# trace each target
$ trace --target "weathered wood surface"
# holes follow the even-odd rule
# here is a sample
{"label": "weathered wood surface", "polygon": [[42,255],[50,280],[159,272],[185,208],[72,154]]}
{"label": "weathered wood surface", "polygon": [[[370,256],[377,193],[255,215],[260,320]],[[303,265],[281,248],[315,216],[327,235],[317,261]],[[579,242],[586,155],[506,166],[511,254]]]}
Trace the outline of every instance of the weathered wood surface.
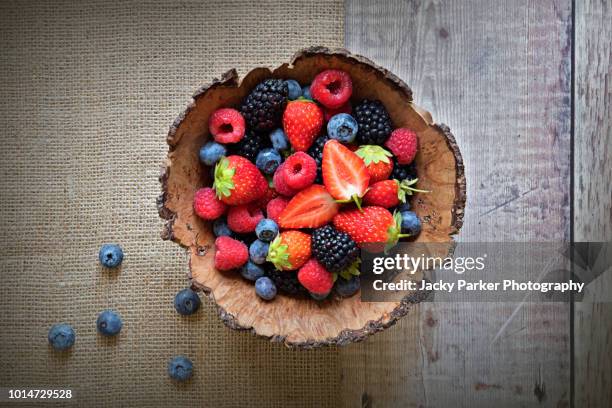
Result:
{"label": "weathered wood surface", "polygon": [[[487,1],[388,1],[348,0],[345,4],[345,42],[348,49],[372,58],[405,80],[413,88],[415,102],[431,112],[436,121],[448,124],[457,138],[466,164],[468,204],[460,239],[466,241],[552,241],[569,240],[571,151],[571,0],[493,2]],[[424,303],[395,327],[360,344],[341,349],[342,399],[345,406],[493,406],[568,406],[570,399],[570,306],[562,303],[525,304],[508,324],[497,340],[493,341],[517,305],[504,303],[470,304]]]}
{"label": "weathered wood surface", "polygon": [[[612,241],[612,49],[611,45],[612,31],[612,2],[605,0],[585,0],[576,2],[575,17],[575,133],[574,235],[575,241]],[[612,273],[608,272],[589,286],[584,301],[575,303],[574,326],[575,407],[602,407],[612,405],[612,303],[597,302],[603,298],[610,300],[612,292]]]}

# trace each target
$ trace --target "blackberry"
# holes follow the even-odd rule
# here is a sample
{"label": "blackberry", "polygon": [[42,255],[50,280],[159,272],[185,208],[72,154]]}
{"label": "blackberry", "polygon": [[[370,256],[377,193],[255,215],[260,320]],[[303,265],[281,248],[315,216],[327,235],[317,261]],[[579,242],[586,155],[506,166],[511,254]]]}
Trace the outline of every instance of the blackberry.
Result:
{"label": "blackberry", "polygon": [[331,272],[339,272],[344,270],[354,262],[359,253],[356,243],[352,240],[348,234],[337,230],[331,226],[328,225],[315,230],[312,235],[312,254],[325,268]]}
{"label": "blackberry", "polygon": [[243,138],[237,143],[228,145],[230,153],[242,156],[254,163],[259,152],[262,148],[270,147],[270,140],[264,135],[254,131],[248,130]]}
{"label": "blackberry", "polygon": [[417,172],[416,167],[414,163],[407,165],[400,165],[394,159],[394,166],[392,172],[390,176],[391,179],[395,179],[401,181],[407,179],[413,179],[417,178]]}
{"label": "blackberry", "polygon": [[297,276],[297,272],[293,271],[280,271],[272,267],[266,267],[266,274],[274,283],[278,290],[290,295],[307,295],[307,291],[299,282]]}
{"label": "blackberry", "polygon": [[250,128],[258,131],[269,130],[279,127],[284,109],[286,105],[288,96],[288,87],[285,81],[278,79],[267,79],[257,85],[251,93],[246,98],[240,107],[240,111],[244,117],[247,124]]}
{"label": "blackberry", "polygon": [[353,115],[358,123],[357,141],[361,144],[374,145],[383,145],[390,135],[393,130],[391,120],[387,111],[382,103],[377,100],[371,100],[365,99],[356,106],[353,111]]}
{"label": "blackberry", "polygon": [[325,143],[329,140],[329,136],[323,135],[316,139],[312,146],[308,150],[308,154],[313,157],[316,163],[317,167],[317,175],[314,182],[316,184],[323,184],[321,165],[322,165],[323,149]]}

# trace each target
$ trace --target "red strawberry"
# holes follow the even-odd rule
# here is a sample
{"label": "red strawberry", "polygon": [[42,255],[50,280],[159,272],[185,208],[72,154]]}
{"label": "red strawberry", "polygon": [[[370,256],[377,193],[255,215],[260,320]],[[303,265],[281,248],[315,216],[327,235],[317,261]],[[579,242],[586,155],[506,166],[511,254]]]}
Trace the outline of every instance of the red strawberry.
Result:
{"label": "red strawberry", "polygon": [[411,163],[414,159],[416,155],[418,147],[418,141],[417,134],[412,130],[405,128],[398,128],[393,131],[388,139],[385,143],[385,146],[389,148],[396,157],[399,164],[406,165]]}
{"label": "red strawberry", "polygon": [[216,166],[214,175],[215,179],[213,187],[220,200],[229,205],[239,205],[251,202],[263,196],[268,188],[268,184],[266,180],[254,164],[244,157],[235,155],[227,157],[222,157]]}
{"label": "red strawberry", "polygon": [[217,198],[213,189],[209,187],[199,189],[196,193],[195,192],[193,205],[195,213],[200,217],[206,220],[213,220],[218,218],[224,214],[228,206]]}
{"label": "red strawberry", "polygon": [[393,169],[393,163],[390,159],[392,154],[378,145],[363,145],[355,152],[364,162],[370,175],[370,185],[378,181],[379,181],[388,179]]}
{"label": "red strawberry", "polygon": [[223,143],[235,143],[241,140],[245,134],[245,121],[241,113],[234,109],[228,108],[223,108],[215,111],[211,116],[209,120],[209,130],[216,142]]}
{"label": "red strawberry", "polygon": [[366,166],[361,158],[339,142],[335,140],[329,140],[325,145],[323,150],[322,169],[322,173],[325,186],[331,195],[337,200],[348,202],[352,200],[356,202],[359,207],[360,199],[365,193],[368,186],[370,177],[367,170]]}
{"label": "red strawberry", "polygon": [[326,107],[333,109],[339,108],[349,100],[352,94],[352,81],[348,73],[340,70],[329,69],[318,74],[311,83],[310,90],[312,97]]}
{"label": "red strawberry", "polygon": [[362,248],[367,244],[387,244],[387,248],[395,245],[399,239],[409,235],[401,234],[401,215],[398,211],[393,215],[385,208],[374,206],[361,209],[354,209],[341,212],[334,217],[333,222],[334,226],[339,230],[346,233]]}
{"label": "red strawberry", "polygon": [[280,233],[272,242],[269,247],[267,261],[272,262],[278,270],[295,270],[300,268],[311,256],[311,236],[302,232],[295,230],[288,230]]}
{"label": "red strawberry", "polygon": [[282,212],[289,203],[289,199],[281,196],[271,200],[267,205],[266,210],[267,218],[271,219],[278,223],[279,221],[279,217]]}
{"label": "red strawberry", "polygon": [[298,281],[311,293],[321,296],[327,295],[332,289],[334,282],[333,275],[328,271],[315,259],[312,258],[306,262],[298,272]]}
{"label": "red strawberry", "polygon": [[294,196],[286,207],[279,216],[279,224],[281,228],[317,228],[331,221],[338,212],[339,206],[338,204],[322,185],[313,185]]}
{"label": "red strawberry", "polygon": [[283,115],[283,125],[285,133],[295,151],[307,151],[319,134],[323,124],[323,113],[317,104],[309,100],[302,99],[300,100],[290,101],[287,106]]}
{"label": "red strawberry", "polygon": [[313,184],[316,177],[317,169],[317,165],[314,159],[304,152],[296,152],[287,158],[283,164],[281,173],[287,186],[291,189],[297,191],[301,190]]}
{"label": "red strawberry", "polygon": [[324,111],[324,119],[327,123],[331,118],[337,114],[342,113],[352,114],[352,107],[350,103],[351,102],[346,103],[340,107],[335,109],[326,108],[322,111]]}
{"label": "red strawberry", "polygon": [[363,199],[363,204],[388,208],[398,205],[401,201],[403,204],[406,200],[406,195],[413,195],[414,192],[429,192],[411,187],[419,180],[417,179],[409,180],[407,179],[400,182],[397,180],[385,180],[377,182],[371,185]]}
{"label": "red strawberry", "polygon": [[229,228],[236,233],[247,233],[255,231],[257,225],[264,217],[262,211],[256,203],[251,203],[242,205],[230,207],[227,217],[227,223]]}
{"label": "red strawberry", "polygon": [[215,241],[215,253],[214,260],[215,268],[219,270],[230,270],[238,268],[245,264],[248,260],[249,256],[248,250],[245,244],[226,236],[220,236]]}

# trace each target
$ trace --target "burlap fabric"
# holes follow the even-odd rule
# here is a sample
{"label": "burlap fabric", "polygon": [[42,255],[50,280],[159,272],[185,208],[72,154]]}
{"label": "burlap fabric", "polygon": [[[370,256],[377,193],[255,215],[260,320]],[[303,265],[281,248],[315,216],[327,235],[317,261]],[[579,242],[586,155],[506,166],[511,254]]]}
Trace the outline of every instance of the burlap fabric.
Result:
{"label": "burlap fabric", "polygon": [[[335,406],[339,382],[336,350],[293,351],[245,333],[231,331],[220,323],[208,299],[197,316],[180,317],[172,307],[173,295],[187,284],[185,252],[175,244],[160,240],[161,223],[154,204],[160,188],[157,179],[167,149],[165,138],[169,124],[184,107],[194,90],[234,66],[243,74],[258,65],[275,66],[288,60],[297,49],[312,45],[341,46],[343,42],[343,8],[341,0],[273,1],[75,1],[0,2],[0,72],[1,192],[0,386],[73,387],[77,406]],[[47,329],[55,322],[70,322],[76,329],[78,339],[71,353],[61,355],[51,350],[46,341]],[[167,379],[166,362],[176,354],[186,354],[195,361],[195,376],[192,382],[180,386]],[[124,329],[117,339],[107,340],[96,334],[95,317],[104,308],[114,308],[124,317]],[[98,266],[97,251],[103,242],[119,242],[126,252],[122,270],[110,273]]]}

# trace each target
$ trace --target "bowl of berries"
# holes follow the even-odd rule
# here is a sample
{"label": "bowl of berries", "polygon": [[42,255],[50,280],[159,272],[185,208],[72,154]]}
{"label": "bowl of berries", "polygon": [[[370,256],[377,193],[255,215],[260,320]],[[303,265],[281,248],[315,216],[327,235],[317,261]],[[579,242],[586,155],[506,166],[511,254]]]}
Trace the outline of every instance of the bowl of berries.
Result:
{"label": "bowl of berries", "polygon": [[422,301],[428,293],[414,292],[395,302],[364,302],[360,296],[360,249],[376,243],[388,247],[407,239],[417,242],[452,243],[461,226],[465,204],[465,178],[460,150],[448,127],[434,123],[430,114],[413,103],[411,90],[401,79],[365,58],[341,49],[337,50],[315,47],[297,52],[291,62],[274,69],[254,68],[240,82],[235,69],[197,91],[187,109],[172,124],[167,139],[169,151],[160,179],[163,191],[158,201],[159,214],[165,221],[162,237],[188,248],[191,285],[207,294],[217,306],[220,318],[230,328],[250,331],[292,347],[308,348],[359,341],[394,324],[413,304]]}

